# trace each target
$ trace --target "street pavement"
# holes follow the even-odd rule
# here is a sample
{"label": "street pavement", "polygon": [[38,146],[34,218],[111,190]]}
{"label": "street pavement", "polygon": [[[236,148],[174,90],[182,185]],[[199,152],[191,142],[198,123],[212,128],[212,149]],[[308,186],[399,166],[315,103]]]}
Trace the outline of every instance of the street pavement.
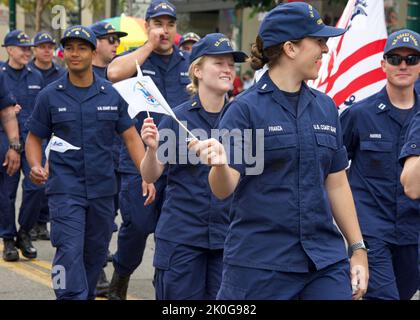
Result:
{"label": "street pavement", "polygon": [[[20,260],[17,262],[6,262],[0,257],[0,301],[5,300],[51,300],[56,298],[52,289],[50,273],[51,269],[51,263],[55,250],[51,245],[50,241],[38,240],[33,242],[38,251],[38,257],[34,260],[29,260],[25,258],[20,254]],[[128,292],[128,299],[137,300],[150,300],[154,299],[154,289],[152,284],[153,276],[153,268],[152,263],[153,259],[154,247],[153,235],[150,235],[148,241],[141,266],[137,269],[131,277]],[[110,245],[110,249],[111,253],[115,252],[117,244],[117,233],[114,233]],[[108,263],[105,269],[109,282],[111,279],[113,270],[112,263]],[[18,212],[21,200],[21,189],[19,189],[17,203],[16,207]],[[119,214],[116,219],[118,227],[121,222],[121,218]],[[3,253],[3,242],[0,240],[0,253]]]}

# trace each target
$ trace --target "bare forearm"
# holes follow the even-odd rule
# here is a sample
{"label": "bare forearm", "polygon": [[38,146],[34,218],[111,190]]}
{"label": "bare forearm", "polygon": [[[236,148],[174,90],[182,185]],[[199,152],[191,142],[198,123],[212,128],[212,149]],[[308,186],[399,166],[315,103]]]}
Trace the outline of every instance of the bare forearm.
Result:
{"label": "bare forearm", "polygon": [[38,137],[34,135],[30,132],[27,137],[25,145],[25,155],[30,167],[31,168],[35,166],[41,166],[42,158],[42,140]]}
{"label": "bare forearm", "polygon": [[412,199],[420,199],[420,156],[415,156],[407,159],[405,162],[403,171],[401,175],[401,182],[404,188],[404,191],[407,196]]}
{"label": "bare forearm", "polygon": [[18,124],[15,111],[13,106],[1,110],[0,114],[1,118],[1,122],[4,130],[8,138],[9,142],[15,144],[19,143],[19,131]]}
{"label": "bare forearm", "polygon": [[145,45],[129,54],[121,56],[113,60],[108,66],[107,71],[107,75],[108,79],[112,82],[116,82],[124,80],[130,78],[137,72],[135,62],[137,60],[140,66],[141,66],[153,51],[150,46],[146,43]]}
{"label": "bare forearm", "polygon": [[240,176],[239,172],[235,170],[230,168],[227,164],[223,166],[215,166],[211,168],[209,175],[209,183],[212,191],[215,196],[220,199],[224,199],[231,195],[235,190],[239,180]]}
{"label": "bare forearm", "polygon": [[161,176],[164,169],[164,165],[158,160],[156,150],[151,150],[153,149],[149,148],[146,151],[145,156],[141,164],[141,174],[144,181],[148,183],[153,183]]}
{"label": "bare forearm", "polygon": [[328,194],[334,218],[337,224],[347,241],[349,245],[361,240],[362,236],[357,217],[356,210],[350,187],[344,169],[343,171],[329,175],[326,181],[326,187]]}

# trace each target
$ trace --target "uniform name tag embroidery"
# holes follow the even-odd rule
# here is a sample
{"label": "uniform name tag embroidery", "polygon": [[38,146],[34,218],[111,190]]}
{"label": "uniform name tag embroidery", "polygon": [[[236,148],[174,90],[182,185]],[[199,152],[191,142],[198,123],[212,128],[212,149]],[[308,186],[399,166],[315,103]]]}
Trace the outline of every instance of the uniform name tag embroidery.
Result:
{"label": "uniform name tag embroidery", "polygon": [[97,109],[99,111],[118,111],[118,106],[98,106]]}
{"label": "uniform name tag embroidery", "polygon": [[188,72],[180,72],[180,75],[183,76],[187,77],[188,76]]}
{"label": "uniform name tag embroidery", "polygon": [[276,126],[268,126],[268,131],[271,132],[279,132],[283,131],[283,130],[282,126],[278,125]]}
{"label": "uniform name tag embroidery", "polygon": [[143,74],[148,74],[155,75],[156,73],[156,72],[149,70],[142,70]]}
{"label": "uniform name tag embroidery", "polygon": [[320,131],[324,131],[331,132],[335,134],[336,132],[336,127],[330,126],[331,125],[326,125],[314,124],[313,126],[314,130]]}
{"label": "uniform name tag embroidery", "polygon": [[377,134],[371,133],[369,137],[373,139],[381,139],[381,137],[382,139],[381,134]]}
{"label": "uniform name tag embroidery", "polygon": [[38,85],[28,85],[28,89],[38,89],[38,90],[42,88]]}
{"label": "uniform name tag embroidery", "polygon": [[63,108],[58,108],[58,112],[66,112],[67,111],[66,107],[61,107]]}

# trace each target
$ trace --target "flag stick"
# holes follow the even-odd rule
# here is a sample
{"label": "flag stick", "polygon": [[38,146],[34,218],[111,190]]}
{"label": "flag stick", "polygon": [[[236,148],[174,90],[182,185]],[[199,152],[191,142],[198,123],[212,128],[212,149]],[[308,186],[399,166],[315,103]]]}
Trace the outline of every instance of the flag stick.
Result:
{"label": "flag stick", "polygon": [[[139,66],[137,58],[135,61],[137,72],[137,76],[140,76],[141,74],[140,66]],[[150,114],[148,110],[146,110],[148,118],[150,118]],[[144,86],[139,82],[141,81],[138,81],[136,82],[144,88]]]}

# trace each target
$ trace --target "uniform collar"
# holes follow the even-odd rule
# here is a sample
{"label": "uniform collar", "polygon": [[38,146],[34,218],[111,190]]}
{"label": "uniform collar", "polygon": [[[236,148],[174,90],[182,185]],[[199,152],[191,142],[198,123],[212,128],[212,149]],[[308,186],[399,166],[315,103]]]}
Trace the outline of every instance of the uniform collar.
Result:
{"label": "uniform collar", "polygon": [[41,71],[39,72],[44,71],[49,71],[54,70],[52,71],[56,72],[60,71],[60,67],[55,63],[54,62],[53,60],[52,63],[52,68],[51,68],[47,70],[43,70],[38,68],[35,64],[35,59],[31,60],[28,64],[32,69],[36,68],[34,69]]}
{"label": "uniform collar", "polygon": [[379,114],[385,112],[389,112],[391,103],[389,99],[389,97],[386,90],[386,86],[380,90],[377,96],[376,107],[376,113]]}
{"label": "uniform collar", "polygon": [[188,108],[189,111],[197,109],[201,109],[202,107],[201,102],[199,98],[198,94],[195,94],[191,99]]}
{"label": "uniform collar", "polygon": [[[284,108],[294,115],[296,114],[294,108],[289,104],[287,99],[282,92],[274,83],[269,76],[268,71],[266,71],[258,82],[258,92],[263,93],[271,93],[274,100],[278,103]],[[298,105],[298,109],[297,118],[302,114],[310,103],[316,96],[313,91],[309,88],[305,82],[302,82],[299,99]]]}
{"label": "uniform collar", "polygon": [[[204,108],[203,108],[198,94],[195,94],[191,99],[189,102],[188,111],[196,110],[203,120],[208,124],[210,128],[213,128],[214,124],[212,122],[209,118],[209,116]],[[219,113],[219,119],[218,117],[217,124],[220,120],[220,116],[222,115],[225,108],[223,107]],[[224,106],[226,106],[227,100],[225,100],[225,102]]]}
{"label": "uniform collar", "polygon": [[[17,71],[19,71],[20,72],[19,79],[29,73],[31,73],[33,72],[33,68],[28,64],[23,67],[23,69]],[[13,69],[8,63],[8,61],[6,61],[1,68],[3,72],[9,70],[10,74],[15,74],[13,73],[17,70],[15,69]]]}
{"label": "uniform collar", "polygon": [[[376,101],[376,113],[379,114],[386,112],[387,112],[389,117],[391,117],[391,118],[402,126],[406,125],[408,121],[405,121],[405,124],[400,122],[400,118],[396,113],[396,111],[394,111],[395,105],[394,107],[390,100],[385,86],[378,94]],[[418,95],[415,89],[414,90],[415,102],[411,111],[413,114],[417,113],[420,109],[420,100]]]}
{"label": "uniform collar", "polygon": [[153,63],[154,64],[160,67],[164,70],[168,71],[177,65],[181,60],[185,60],[189,58],[189,54],[181,51],[174,45],[172,54],[171,54],[169,59],[169,63],[167,64],[160,58],[158,54],[154,53],[151,54],[150,58]]}
{"label": "uniform collar", "polygon": [[[94,72],[93,74],[94,78],[93,83],[89,90],[88,94],[86,96],[83,101],[90,99],[91,97],[96,95],[100,93],[106,94],[108,89],[109,85],[105,80],[100,77],[96,76]],[[70,86],[70,82],[68,76],[68,71],[67,71],[65,76],[61,77],[55,84],[56,90],[65,92],[67,94],[74,99],[75,99],[73,95],[68,89]]]}

